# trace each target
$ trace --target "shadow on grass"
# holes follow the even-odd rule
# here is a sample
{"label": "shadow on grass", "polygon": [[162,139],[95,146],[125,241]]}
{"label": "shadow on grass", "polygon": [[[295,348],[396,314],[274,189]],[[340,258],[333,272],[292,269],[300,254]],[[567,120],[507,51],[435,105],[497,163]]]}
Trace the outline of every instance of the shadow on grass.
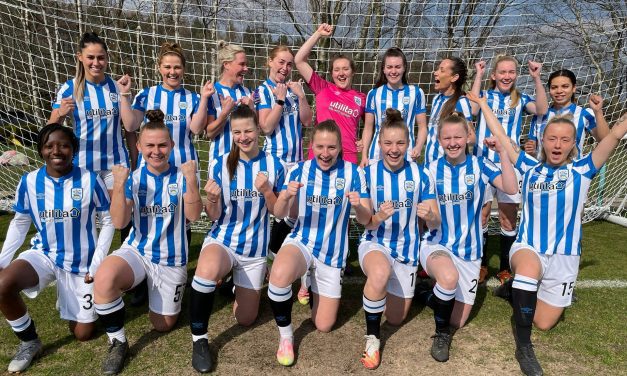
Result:
{"label": "shadow on grass", "polygon": [[382,356],[384,352],[386,343],[396,332],[402,328],[405,324],[410,322],[424,310],[425,306],[423,305],[416,305],[412,303],[407,316],[401,325],[394,325],[390,324],[386,321],[382,323],[381,330],[381,338],[380,349]]}

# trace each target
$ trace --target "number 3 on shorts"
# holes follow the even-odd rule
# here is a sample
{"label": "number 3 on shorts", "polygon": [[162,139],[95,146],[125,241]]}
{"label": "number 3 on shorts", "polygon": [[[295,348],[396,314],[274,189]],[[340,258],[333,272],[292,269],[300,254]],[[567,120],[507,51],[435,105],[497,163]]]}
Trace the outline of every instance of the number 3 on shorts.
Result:
{"label": "number 3 on shorts", "polygon": [[180,284],[182,285],[177,285],[175,290],[174,299],[173,298],[174,303],[178,303],[181,300],[184,289],[185,284]]}

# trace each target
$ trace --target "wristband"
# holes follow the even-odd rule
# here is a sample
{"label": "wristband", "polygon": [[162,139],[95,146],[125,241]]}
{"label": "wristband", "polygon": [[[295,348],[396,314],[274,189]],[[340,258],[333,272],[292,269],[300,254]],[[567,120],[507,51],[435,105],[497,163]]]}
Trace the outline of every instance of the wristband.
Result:
{"label": "wristband", "polygon": [[277,104],[281,106],[284,106],[285,102],[285,101],[280,99],[276,99],[275,102]]}
{"label": "wristband", "polygon": [[121,96],[130,96],[133,94],[130,92],[126,92],[124,93],[120,93]]}

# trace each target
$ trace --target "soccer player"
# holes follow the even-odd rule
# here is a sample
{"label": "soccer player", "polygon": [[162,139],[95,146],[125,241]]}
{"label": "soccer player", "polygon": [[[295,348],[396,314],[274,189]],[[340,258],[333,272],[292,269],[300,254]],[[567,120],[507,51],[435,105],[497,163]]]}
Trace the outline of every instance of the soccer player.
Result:
{"label": "soccer player", "polygon": [[[444,118],[456,111],[463,114],[468,121],[472,120],[470,103],[464,96],[463,86],[467,78],[467,70],[466,65],[460,58],[454,57],[442,59],[434,73],[435,82],[434,87],[438,93],[433,100],[428,125],[428,132],[424,160],[425,164],[433,161],[443,156],[444,152],[438,142],[439,138],[437,132],[440,118]],[[474,130],[471,125],[469,128],[469,140],[474,144]]]}
{"label": "soccer player", "polygon": [[113,194],[111,198],[111,216],[115,228],[124,228],[132,218],[133,227],[131,233],[120,249],[105,258],[95,280],[95,307],[109,337],[110,347],[102,366],[103,374],[115,374],[121,372],[128,349],[124,328],[125,310],[121,294],[147,279],[149,300],[150,320],[154,329],[160,332],[169,331],[175,324],[179,313],[187,276],[186,269],[188,250],[185,232],[185,221],[195,221],[201,216],[202,204],[197,182],[196,161],[190,160],[177,167],[169,164],[169,156],[174,144],[167,126],[163,123],[164,115],[160,110],[149,110],[145,115],[150,121],[142,126],[139,134],[138,149],[146,163],[129,175],[129,169],[116,164],[113,169],[114,179]]}
{"label": "soccer player", "polygon": [[314,159],[299,163],[291,169],[274,206],[274,214],[278,217],[285,217],[289,212],[291,218],[298,218],[294,230],[284,242],[274,261],[270,275],[268,294],[280,335],[279,349],[276,354],[279,363],[287,367],[294,362],[293,333],[291,320],[292,300],[292,283],[310,269],[312,287],[312,320],[317,329],[323,332],[329,332],[336,321],[341,293],[341,279],[348,252],[348,227],[351,208],[355,210],[356,220],[364,225],[370,221],[372,211],[368,197],[363,172],[355,165],[342,159],[342,144],[340,131],[334,121],[328,120],[317,125],[312,132],[312,149],[315,155]]}
{"label": "soccer player", "polygon": [[89,32],[82,36],[77,54],[76,77],[63,84],[58,92],[50,118],[49,123],[62,123],[68,115],[72,120],[74,131],[79,140],[79,147],[76,156],[76,165],[99,174],[110,192],[113,184],[112,166],[117,165],[129,167],[129,158],[122,139],[121,120],[127,132],[133,130],[134,117],[130,106],[131,80],[127,74],[116,82],[105,72],[108,64],[108,49],[106,44],[97,34]]}
{"label": "soccer player", "polygon": [[210,149],[209,158],[211,160],[229,152],[232,145],[229,116],[237,104],[243,104],[254,108],[250,89],[243,86],[243,81],[248,70],[246,53],[242,47],[219,40],[217,44],[218,52],[217,60],[220,65],[220,80],[214,84],[215,93],[211,96],[206,131],[209,138],[213,140]]}
{"label": "soccer player", "polygon": [[581,252],[581,223],[582,213],[591,181],[627,132],[627,112],[623,115],[612,129],[589,154],[578,159],[577,136],[577,126],[570,115],[553,117],[543,128],[541,153],[538,160],[513,147],[498,121],[490,111],[486,99],[469,94],[469,99],[479,104],[486,115],[487,124],[500,141],[509,155],[523,175],[522,193],[523,205],[520,230],[510,252],[510,263],[515,278],[498,288],[498,295],[509,298],[513,307],[513,319],[515,326],[516,358],[524,375],[542,375],[543,371],[535,355],[531,341],[531,331],[533,323],[541,330],[548,330],[557,324],[565,308],[570,305],[577,277]]}
{"label": "soccer player", "polygon": [[[379,74],[375,87],[369,91],[366,103],[364,129],[362,133],[363,152],[360,165],[364,167],[382,158],[378,140],[381,127],[386,117],[386,109],[391,108],[399,110],[405,120],[409,133],[409,140],[407,160],[418,159],[427,137],[426,102],[423,90],[417,85],[409,85],[407,79],[407,59],[402,50],[396,47],[392,47],[385,52],[382,58]],[[414,129],[417,124],[419,133],[414,138]]]}
{"label": "soccer player", "polygon": [[[282,160],[287,171],[296,163],[303,160],[302,137],[302,127],[311,127],[313,113],[305,95],[301,82],[290,81],[294,58],[292,51],[286,46],[278,45],[271,50],[268,58],[269,76],[257,89],[254,96],[257,111],[258,111],[261,130],[265,133],[264,151],[276,156]],[[284,218],[275,220],[272,228],[268,245],[272,257],[280,248],[285,238],[293,228],[296,219]],[[301,286],[298,293],[298,299],[301,304],[307,305],[309,300],[308,279],[306,275],[301,279]]]}
{"label": "soccer player", "polygon": [[[341,132],[342,141],[343,160],[356,164],[358,163],[357,154],[357,137],[360,119],[364,117],[365,102],[366,98],[364,94],[352,88],[352,80],[356,70],[354,61],[345,55],[337,55],[331,59],[330,64],[332,82],[327,81],[314,71],[308,61],[309,54],[313,48],[322,37],[329,37],[333,31],[333,26],[326,24],[321,24],[316,31],[299,49],[294,59],[297,69],[315,95],[316,113],[316,122],[320,123],[326,120],[334,120]],[[310,146],[309,159],[313,159],[316,155]]]}
{"label": "soccer player", "polygon": [[[104,183],[97,174],[72,165],[72,160],[78,149],[78,140],[71,129],[54,123],[41,128],[37,138],[37,151],[46,164],[42,167],[24,175],[21,179],[16,191],[15,215],[9,226],[0,256],[0,310],[21,342],[18,350],[8,367],[9,372],[23,372],[41,351],[42,344],[37,334],[35,326],[20,295],[20,291],[30,298],[35,298],[49,283],[56,281],[60,317],[69,322],[69,329],[78,340],[85,341],[91,338],[97,318],[94,307],[92,282],[100,263],[109,250],[114,231],[109,212],[109,198]],[[29,229],[32,221],[37,231],[32,249],[23,252],[12,262],[13,255],[22,244]],[[96,230],[96,218],[98,214],[101,227],[100,234]]]}
{"label": "soccer player", "polygon": [[366,322],[366,347],[360,362],[368,369],[376,369],[380,363],[380,322],[384,310],[388,324],[400,325],[406,317],[412,301],[416,279],[420,238],[418,218],[422,218],[430,229],[438,228],[440,222],[439,211],[435,196],[434,182],[427,170],[406,158],[410,142],[409,129],[400,111],[388,107],[385,114],[385,119],[379,130],[378,141],[382,159],[366,167],[365,176],[370,195],[372,206],[377,212],[366,226],[358,251],[360,264],[367,278],[363,293],[363,306]]}
{"label": "soccer player", "polygon": [[476,296],[482,252],[481,213],[489,183],[510,195],[518,191],[518,181],[511,162],[501,146],[492,138],[484,140],[500,154],[501,169],[487,158],[476,157],[468,153],[467,146],[469,141],[470,127],[464,116],[454,113],[441,119],[436,133],[445,156],[426,165],[436,183],[436,191],[441,217],[441,227],[426,235],[426,242],[421,243],[420,262],[424,269],[435,281],[433,288],[421,294],[428,305],[433,309],[436,329],[431,350],[432,357],[439,362],[448,361],[451,341],[451,326],[455,328],[463,327],[470,313]]}
{"label": "soccer player", "polygon": [[193,341],[192,365],[199,372],[206,373],[212,369],[212,359],[209,351],[207,330],[209,317],[211,313],[217,281],[222,280],[232,269],[235,288],[234,314],[238,324],[250,326],[257,318],[261,291],[266,274],[266,258],[270,227],[269,213],[272,213],[277,197],[277,192],[283,184],[284,172],[281,159],[260,150],[258,145],[259,133],[257,114],[247,106],[238,106],[231,114],[230,122],[233,144],[229,153],[213,160],[205,189],[207,197],[206,211],[213,222],[202,247],[193,281],[190,297],[190,325]]}
{"label": "soccer player", "polygon": [[527,142],[525,145],[525,151],[531,155],[538,155],[542,149],[541,140],[544,133],[544,128],[549,120],[554,116],[570,113],[573,117],[573,121],[577,128],[576,139],[577,157],[581,157],[585,141],[585,132],[590,133],[598,143],[609,133],[609,126],[603,115],[603,99],[598,95],[590,95],[589,100],[590,109],[587,109],[577,105],[575,96],[576,90],[576,75],[571,71],[566,69],[562,69],[551,73],[548,79],[549,93],[552,99],[552,102],[547,113],[542,116],[533,116]]}
{"label": "soccer player", "polygon": [[[505,131],[516,145],[520,145],[520,137],[522,129],[522,121],[524,113],[542,116],[548,111],[547,97],[541,79],[541,64],[533,61],[528,61],[529,73],[534,82],[535,87],[536,99],[516,89],[516,81],[518,74],[518,62],[513,56],[501,55],[496,57],[490,76],[491,86],[490,90],[481,91],[481,84],[486,68],[486,61],[480,61],[475,64],[476,72],[472,90],[478,96],[486,96],[492,112],[496,115]],[[488,237],[488,224],[493,198],[498,200],[499,220],[501,228],[500,243],[500,265],[497,277],[502,284],[511,277],[508,256],[510,248],[516,237],[516,226],[520,196],[519,192],[511,196],[497,190],[490,186],[486,194],[485,202],[482,212],[483,234],[484,240],[483,244],[482,263],[479,279],[479,283],[483,283],[488,273],[487,241]],[[476,104],[471,103],[473,115],[478,116],[477,127],[477,138],[476,147],[472,150],[475,156],[491,159],[499,167],[500,160],[498,154],[488,148],[483,141],[491,136],[484,117]]]}

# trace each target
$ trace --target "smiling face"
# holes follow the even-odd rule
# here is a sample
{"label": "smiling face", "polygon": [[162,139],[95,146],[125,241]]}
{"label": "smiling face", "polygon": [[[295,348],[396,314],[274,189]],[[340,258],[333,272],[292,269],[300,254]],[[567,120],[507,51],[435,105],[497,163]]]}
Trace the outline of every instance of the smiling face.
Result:
{"label": "smiling face", "polygon": [[386,128],[384,125],[382,128],[379,140],[381,151],[385,166],[392,171],[396,171],[404,165],[406,153],[408,148],[408,132],[395,127]]}
{"label": "smiling face", "polygon": [[149,169],[152,173],[159,174],[165,171],[169,168],[168,159],[174,144],[167,129],[143,129],[140,134],[137,144],[137,148],[142,155],[142,157],[147,164]]}
{"label": "smiling face", "polygon": [[517,66],[515,62],[511,60],[503,60],[498,62],[494,70],[491,74],[491,78],[494,83],[497,90],[502,93],[509,93],[514,88],[517,77]]}
{"label": "smiling face", "polygon": [[575,128],[573,124],[566,121],[557,121],[548,123],[545,129],[542,140],[542,146],[544,155],[548,164],[555,166],[561,166],[568,163],[572,155],[576,140]]}
{"label": "smiling face", "polygon": [[452,60],[448,59],[443,59],[440,63],[437,69],[433,72],[434,78],[434,88],[439,92],[445,95],[452,95],[454,88],[454,83],[458,80],[459,76],[458,74],[454,74],[452,69],[454,64]]}
{"label": "smiling face", "polygon": [[293,62],[294,58],[290,52],[286,51],[279,51],[275,57],[270,59],[268,63],[270,70],[270,79],[275,82],[279,83],[283,83],[287,81],[290,77],[293,66]]}
{"label": "smiling face", "polygon": [[63,131],[54,131],[49,134],[47,139],[41,148],[40,153],[46,165],[46,172],[51,176],[57,178],[68,174],[71,170],[74,150],[73,149],[72,141]]}
{"label": "smiling face", "polygon": [[184,74],[184,67],[182,61],[180,57],[173,54],[169,54],[162,57],[159,67],[159,72],[162,78],[163,84],[164,87],[169,90],[175,90],[179,88],[182,82]]}
{"label": "smiling face", "polygon": [[333,61],[332,70],[332,79],[334,83],[338,88],[346,90],[350,89],[352,84],[352,80],[354,73],[351,67],[350,59],[342,58],[338,58]]}
{"label": "smiling face", "polygon": [[257,127],[253,118],[240,118],[236,119],[232,119],[230,123],[233,141],[240,149],[240,156],[244,156],[248,159],[254,158],[258,154],[259,150],[258,140],[259,136],[259,128]]}
{"label": "smiling face", "polygon": [[552,79],[549,84],[549,93],[553,100],[553,107],[561,108],[570,105],[573,96],[576,90],[576,87],[568,77],[563,76],[559,76]]}
{"label": "smiling face", "polygon": [[405,66],[404,66],[402,57],[391,56],[386,58],[383,67],[383,72],[389,85],[393,87],[398,87],[402,86],[402,78],[405,71]]}
{"label": "smiling face", "polygon": [[328,170],[335,165],[336,162],[341,151],[341,147],[338,136],[333,132],[326,131],[322,130],[315,133],[312,140],[314,156],[319,167],[323,170]]}
{"label": "smiling face", "polygon": [[230,61],[224,63],[223,68],[223,78],[227,79],[237,84],[242,85],[245,76],[248,70],[246,54],[244,52],[240,52],[235,55],[234,60]]}
{"label": "smiling face", "polygon": [[85,72],[85,77],[88,81],[96,83],[103,81],[105,77],[105,73],[108,63],[108,54],[102,45],[98,43],[88,43],[77,55],[78,59],[81,63]]}
{"label": "smiling face", "polygon": [[445,152],[447,160],[453,164],[457,164],[465,159],[466,149],[468,138],[468,132],[465,125],[460,122],[444,122],[438,131],[438,136],[439,142]]}

